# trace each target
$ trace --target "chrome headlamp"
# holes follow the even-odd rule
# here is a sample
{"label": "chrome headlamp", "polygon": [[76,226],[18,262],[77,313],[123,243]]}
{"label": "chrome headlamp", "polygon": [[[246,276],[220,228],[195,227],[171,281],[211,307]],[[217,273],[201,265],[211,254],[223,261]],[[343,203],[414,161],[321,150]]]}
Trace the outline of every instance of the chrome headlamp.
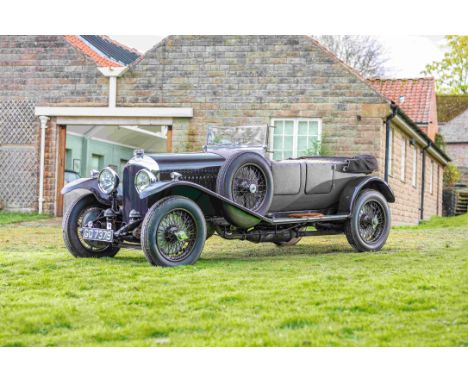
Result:
{"label": "chrome headlamp", "polygon": [[100,190],[104,193],[109,194],[116,190],[119,184],[119,178],[117,174],[112,168],[108,167],[104,168],[99,174],[98,179],[98,185]]}
{"label": "chrome headlamp", "polygon": [[136,174],[134,182],[136,190],[140,193],[149,186],[157,182],[157,176],[155,175],[150,171],[146,169],[142,169]]}

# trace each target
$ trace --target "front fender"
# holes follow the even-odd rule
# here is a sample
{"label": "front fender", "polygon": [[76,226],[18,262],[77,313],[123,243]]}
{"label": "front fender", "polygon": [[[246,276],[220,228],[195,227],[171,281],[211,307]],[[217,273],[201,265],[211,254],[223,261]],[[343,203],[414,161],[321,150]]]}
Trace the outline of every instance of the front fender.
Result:
{"label": "front fender", "polygon": [[177,195],[184,196],[191,199],[196,202],[206,216],[222,216],[230,223],[235,226],[242,228],[249,228],[254,226],[263,221],[269,221],[265,217],[242,206],[225,197],[210,190],[198,184],[185,181],[162,181],[154,184],[143,190],[139,195],[141,199],[148,198],[157,195],[161,197],[172,195]]}
{"label": "front fender", "polygon": [[[80,189],[87,190],[94,194],[94,195],[99,202],[107,205],[111,205],[110,195],[104,193],[99,189],[98,185],[97,178],[81,178],[73,181],[67,184],[62,188],[61,193],[63,195],[70,192],[74,190]],[[121,196],[121,192],[118,191],[118,197]]]}
{"label": "front fender", "polygon": [[395,202],[395,197],[393,192],[389,185],[382,178],[375,176],[367,176],[355,178],[348,182],[340,195],[339,206],[338,210],[340,214],[350,214],[360,193],[364,189],[373,189],[383,194],[383,195],[389,203]]}

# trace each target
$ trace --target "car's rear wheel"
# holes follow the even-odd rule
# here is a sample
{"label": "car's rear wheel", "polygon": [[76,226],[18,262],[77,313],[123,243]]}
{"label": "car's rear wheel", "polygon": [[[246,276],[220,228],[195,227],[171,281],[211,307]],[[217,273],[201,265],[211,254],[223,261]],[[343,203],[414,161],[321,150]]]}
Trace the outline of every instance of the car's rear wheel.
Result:
{"label": "car's rear wheel", "polygon": [[267,214],[273,198],[273,179],[271,170],[268,161],[258,153],[250,152],[239,152],[228,158],[218,174],[217,183],[217,192],[231,200],[245,207],[262,215]]}
{"label": "car's rear wheel", "polygon": [[381,193],[373,190],[365,190],[358,198],[353,208],[351,218],[345,223],[345,233],[349,243],[358,251],[362,252],[367,251],[376,251],[381,249],[387,240],[390,231],[391,223],[391,216],[387,201]]}
{"label": "car's rear wheel", "polygon": [[109,243],[85,240],[81,234],[81,228],[85,227],[100,228],[106,228],[105,223],[104,212],[107,207],[99,203],[92,194],[85,194],[76,200],[70,207],[67,212],[62,224],[64,241],[67,248],[73,256],[86,258],[93,257],[113,257],[119,251],[119,247],[114,247]]}
{"label": "car's rear wheel", "polygon": [[196,203],[186,197],[176,196],[172,196],[162,199],[153,205],[147,213],[142,224],[141,244],[145,255],[148,260],[152,265],[165,266],[170,266],[187,265],[195,263],[198,259],[203,249],[207,234],[205,218],[202,212]]}

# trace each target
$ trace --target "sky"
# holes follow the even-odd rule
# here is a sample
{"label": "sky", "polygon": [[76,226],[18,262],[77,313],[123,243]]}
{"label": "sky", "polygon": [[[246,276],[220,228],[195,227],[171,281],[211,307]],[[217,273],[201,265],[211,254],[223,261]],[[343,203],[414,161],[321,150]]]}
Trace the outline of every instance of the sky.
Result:
{"label": "sky", "polygon": [[[419,77],[424,69],[425,65],[434,61],[440,60],[446,50],[444,36],[439,35],[429,36],[423,36],[381,35],[376,37],[381,41],[384,46],[388,56],[388,60],[385,65],[387,74],[386,77],[400,78],[415,77]],[[154,35],[150,36],[112,35],[111,37],[143,53],[162,40],[163,36]]]}

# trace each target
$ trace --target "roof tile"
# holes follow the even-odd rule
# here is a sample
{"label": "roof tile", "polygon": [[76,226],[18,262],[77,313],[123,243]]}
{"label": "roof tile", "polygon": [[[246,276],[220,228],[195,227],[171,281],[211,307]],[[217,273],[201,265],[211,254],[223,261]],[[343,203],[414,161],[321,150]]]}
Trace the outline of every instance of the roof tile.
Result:
{"label": "roof tile", "polygon": [[402,108],[405,113],[416,123],[429,123],[431,119],[431,108],[432,102],[435,92],[435,85],[434,78],[430,77],[422,77],[424,78],[404,79],[370,79],[369,83],[379,92]]}
{"label": "roof tile", "polygon": [[95,49],[92,48],[82,40],[79,36],[71,35],[64,35],[65,39],[71,44],[77,48],[83,53],[95,61],[98,66],[103,67],[119,67],[123,66],[122,64],[111,60],[98,53]]}

